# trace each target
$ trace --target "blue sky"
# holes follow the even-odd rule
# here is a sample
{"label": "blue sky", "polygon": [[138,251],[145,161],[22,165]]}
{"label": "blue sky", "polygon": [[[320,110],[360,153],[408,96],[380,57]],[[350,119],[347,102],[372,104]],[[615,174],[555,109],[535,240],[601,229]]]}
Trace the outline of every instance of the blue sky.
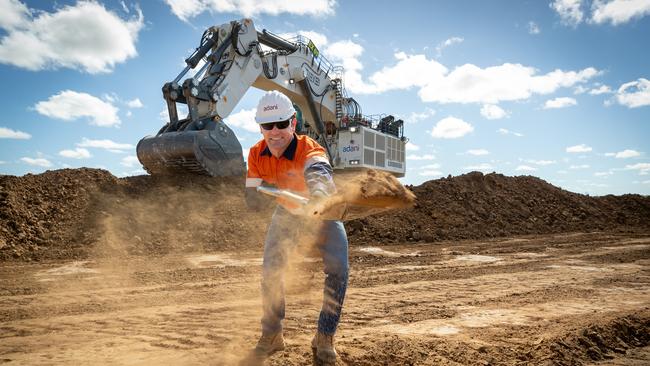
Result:
{"label": "blue sky", "polygon": [[[361,104],[364,114],[395,114],[406,121],[407,173],[402,183],[413,184],[476,170],[510,175],[534,175],[570,191],[595,195],[634,193],[650,195],[650,51],[646,44],[650,33],[650,0],[470,1],[338,1],[330,0],[266,1],[239,0],[143,1],[60,1],[55,2],[0,0],[0,76],[3,81],[0,122],[0,174],[19,175],[69,167],[105,168],[117,176],[144,174],[135,154],[135,146],[142,137],[153,134],[164,124],[165,108],[160,87],[179,73],[185,59],[197,45],[204,28],[251,16],[257,28],[284,35],[302,34],[312,39],[329,61],[345,67],[346,90]],[[261,137],[253,121],[255,104],[263,92],[251,89],[227,119],[246,150]]]}

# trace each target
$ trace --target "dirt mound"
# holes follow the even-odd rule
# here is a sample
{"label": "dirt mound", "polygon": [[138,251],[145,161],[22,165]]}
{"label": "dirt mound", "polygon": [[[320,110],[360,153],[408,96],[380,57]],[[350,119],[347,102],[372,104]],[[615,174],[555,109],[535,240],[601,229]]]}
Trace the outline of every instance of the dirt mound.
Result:
{"label": "dirt mound", "polygon": [[40,256],[39,252],[46,248],[65,251],[75,250],[66,243],[74,242],[76,247],[91,243],[94,238],[85,237],[83,232],[88,216],[94,215],[89,210],[98,192],[116,185],[118,180],[108,172],[103,170],[82,168],[51,171],[36,175],[28,174],[22,177],[8,176],[0,176],[0,258],[12,257],[27,259]]}
{"label": "dirt mound", "polygon": [[[246,209],[243,198],[243,181],[205,177],[185,176],[166,178],[143,176],[120,179],[101,169],[62,169],[22,177],[0,176],[0,260],[15,259],[77,258],[90,254],[114,255],[127,254],[159,254],[187,250],[260,248],[270,211],[251,213]],[[347,227],[351,243],[431,242],[441,240],[498,237],[510,235],[536,234],[592,230],[650,230],[650,197],[635,195],[591,197],[562,190],[532,176],[508,177],[498,174],[474,173],[430,181],[410,189],[417,197],[413,208],[386,213],[348,222]],[[361,191],[376,196],[377,192],[366,192],[369,187],[388,187],[384,185],[365,185]]]}
{"label": "dirt mound", "polygon": [[618,319],[606,320],[601,320],[577,332],[567,335],[563,338],[542,343],[535,350],[537,360],[552,360],[554,365],[575,365],[579,360],[592,361],[600,361],[613,358],[617,355],[624,355],[628,349],[636,347],[644,347],[650,345],[650,313],[647,309],[638,313]]}
{"label": "dirt mound", "polygon": [[464,175],[429,181],[419,186],[409,187],[417,197],[414,208],[370,217],[351,222],[346,227],[355,240],[365,242],[430,242],[442,240],[473,239],[519,235],[582,231],[650,229],[650,197],[635,195],[592,197],[565,191],[538,178],[530,176],[508,177],[494,173],[485,175],[479,172],[473,172]]}
{"label": "dirt mound", "polygon": [[82,258],[89,256],[115,256],[135,254],[147,254],[154,255],[191,250],[258,245],[268,212],[253,213],[246,211],[241,188],[244,182],[197,176],[157,177],[141,176],[118,179],[106,171],[95,169],[63,169],[25,177],[0,176],[0,260],[14,259],[27,260]]}

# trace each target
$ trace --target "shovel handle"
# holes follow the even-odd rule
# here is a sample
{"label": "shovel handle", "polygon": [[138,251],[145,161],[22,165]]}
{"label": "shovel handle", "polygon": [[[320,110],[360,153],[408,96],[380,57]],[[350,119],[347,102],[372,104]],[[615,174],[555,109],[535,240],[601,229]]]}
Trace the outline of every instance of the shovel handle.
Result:
{"label": "shovel handle", "polygon": [[259,192],[272,196],[284,198],[301,205],[306,205],[309,203],[309,199],[296,194],[289,191],[271,187],[259,186],[255,189]]}

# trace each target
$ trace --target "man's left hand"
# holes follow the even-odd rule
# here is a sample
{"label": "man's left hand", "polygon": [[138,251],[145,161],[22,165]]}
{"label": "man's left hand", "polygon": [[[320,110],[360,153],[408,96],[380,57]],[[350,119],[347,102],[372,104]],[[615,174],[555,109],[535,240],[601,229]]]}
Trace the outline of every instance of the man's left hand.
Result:
{"label": "man's left hand", "polygon": [[307,216],[313,218],[317,218],[323,212],[326,207],[326,202],[328,198],[327,194],[319,190],[317,190],[311,194],[309,202],[305,207],[305,211]]}

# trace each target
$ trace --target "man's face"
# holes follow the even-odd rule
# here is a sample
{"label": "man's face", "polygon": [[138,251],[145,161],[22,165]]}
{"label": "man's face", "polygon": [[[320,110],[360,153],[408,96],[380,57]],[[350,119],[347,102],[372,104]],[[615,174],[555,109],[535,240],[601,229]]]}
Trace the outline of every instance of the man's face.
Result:
{"label": "man's face", "polygon": [[286,149],[292,140],[296,125],[297,122],[294,116],[287,128],[280,129],[275,125],[272,130],[267,130],[260,126],[260,130],[269,149],[272,154],[279,158]]}

